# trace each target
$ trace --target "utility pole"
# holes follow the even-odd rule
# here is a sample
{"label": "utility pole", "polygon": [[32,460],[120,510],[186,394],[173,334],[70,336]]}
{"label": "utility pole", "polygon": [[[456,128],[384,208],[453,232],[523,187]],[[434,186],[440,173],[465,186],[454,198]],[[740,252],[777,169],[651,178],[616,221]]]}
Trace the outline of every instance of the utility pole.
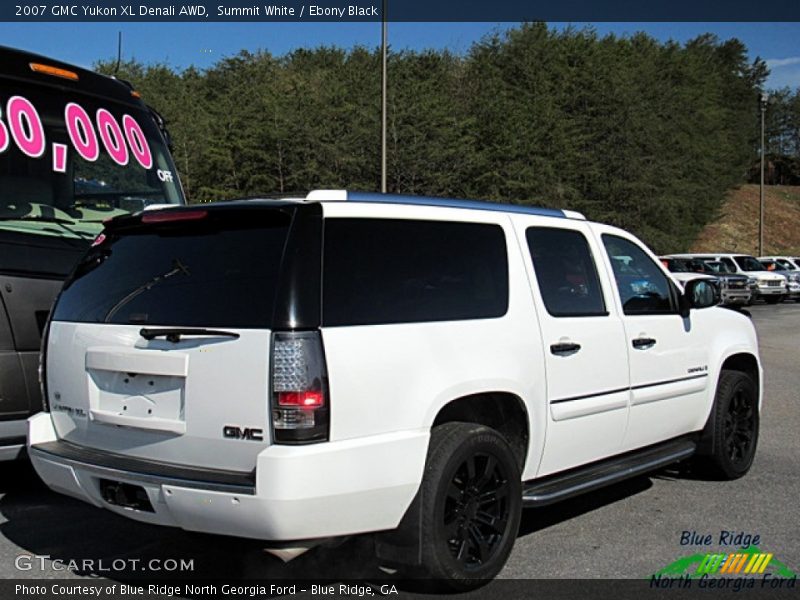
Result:
{"label": "utility pole", "polygon": [[382,76],[381,83],[382,87],[381,104],[381,193],[387,193],[387,16],[386,12],[387,4],[387,0],[383,0],[382,7],[382,46],[381,51],[382,59]]}
{"label": "utility pole", "polygon": [[760,95],[761,136],[760,165],[760,191],[758,241],[758,256],[764,256],[764,231],[765,209],[765,114],[769,95],[763,92]]}

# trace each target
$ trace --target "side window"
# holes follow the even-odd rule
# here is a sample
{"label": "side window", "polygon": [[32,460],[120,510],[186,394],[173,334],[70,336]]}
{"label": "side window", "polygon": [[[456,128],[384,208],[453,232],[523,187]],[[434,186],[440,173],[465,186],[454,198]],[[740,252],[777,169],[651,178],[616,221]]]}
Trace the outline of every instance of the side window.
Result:
{"label": "side window", "polygon": [[674,312],[673,300],[668,278],[650,257],[637,245],[626,239],[613,235],[603,234],[602,239],[613,269],[623,308],[625,315],[666,314]]}
{"label": "side window", "polygon": [[572,230],[540,227],[527,228],[526,237],[537,280],[545,306],[549,314],[556,317],[577,316],[605,316],[607,313],[594,261],[587,240],[581,232]]}
{"label": "side window", "polygon": [[735,273],[739,271],[738,270],[735,263],[734,263],[732,259],[726,257],[722,257],[724,258],[721,258],[721,262],[727,267],[727,271],[731,273]]}
{"label": "side window", "polygon": [[505,232],[499,225],[434,221],[383,219],[330,218],[326,220],[324,233],[323,324],[330,326],[402,323],[495,318],[505,314],[508,306],[509,287]]}

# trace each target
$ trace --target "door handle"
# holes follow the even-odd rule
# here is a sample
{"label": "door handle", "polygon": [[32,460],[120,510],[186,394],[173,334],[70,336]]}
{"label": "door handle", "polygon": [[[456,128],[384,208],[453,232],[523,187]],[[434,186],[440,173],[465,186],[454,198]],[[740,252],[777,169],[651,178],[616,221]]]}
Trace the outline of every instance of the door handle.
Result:
{"label": "door handle", "polygon": [[652,338],[637,338],[632,340],[632,344],[635,349],[643,350],[648,349],[652,347],[656,344],[656,340]]}
{"label": "door handle", "polygon": [[581,345],[576,343],[569,342],[567,343],[556,343],[551,345],[550,348],[551,353],[555,355],[569,355],[573,354],[577,352],[581,349]]}

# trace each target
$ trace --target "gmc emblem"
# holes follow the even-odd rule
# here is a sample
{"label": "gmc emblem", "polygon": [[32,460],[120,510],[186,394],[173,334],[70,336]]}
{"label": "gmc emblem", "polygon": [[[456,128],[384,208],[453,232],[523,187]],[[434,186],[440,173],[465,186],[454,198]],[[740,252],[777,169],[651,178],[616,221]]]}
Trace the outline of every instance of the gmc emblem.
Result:
{"label": "gmc emblem", "polygon": [[263,441],[263,429],[255,428],[244,428],[237,426],[228,425],[223,427],[223,437],[231,439],[238,439],[254,441]]}

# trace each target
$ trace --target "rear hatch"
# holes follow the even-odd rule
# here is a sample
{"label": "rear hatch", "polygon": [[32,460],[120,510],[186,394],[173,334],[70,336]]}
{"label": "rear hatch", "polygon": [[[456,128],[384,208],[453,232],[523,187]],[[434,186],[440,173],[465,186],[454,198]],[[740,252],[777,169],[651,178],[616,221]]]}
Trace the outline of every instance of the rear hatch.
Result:
{"label": "rear hatch", "polygon": [[231,470],[249,470],[255,466],[255,457],[269,442],[269,355],[272,323],[281,281],[285,249],[296,210],[293,205],[255,206],[240,204],[158,211],[113,220],[80,264],[58,299],[49,330],[45,368],[48,399],[58,437],[81,446],[158,461]]}

